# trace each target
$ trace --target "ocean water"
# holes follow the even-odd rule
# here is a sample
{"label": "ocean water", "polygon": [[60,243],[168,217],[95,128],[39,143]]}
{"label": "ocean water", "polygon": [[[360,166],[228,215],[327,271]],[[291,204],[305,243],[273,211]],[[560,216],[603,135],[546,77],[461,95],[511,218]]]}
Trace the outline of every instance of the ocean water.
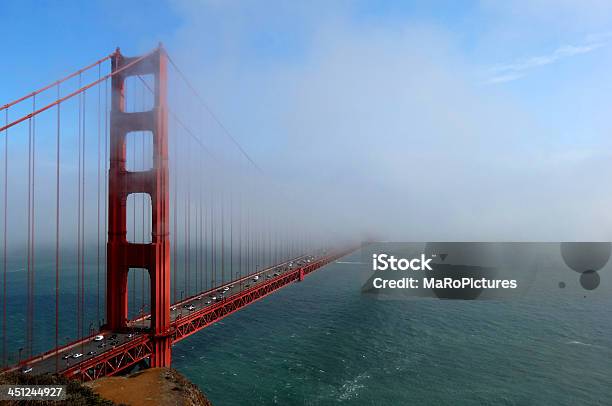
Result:
{"label": "ocean water", "polygon": [[[363,275],[351,263],[332,263],[299,283],[291,285],[177,344],[173,347],[173,366],[199,386],[216,406],[247,405],[612,405],[612,295],[603,290],[586,292],[573,279],[567,279],[567,288],[561,289],[556,278],[546,278],[537,294],[509,300],[485,300],[463,301],[427,299],[401,300],[383,300],[361,293]],[[340,262],[357,262],[361,259],[358,252]],[[571,278],[572,270],[562,276]],[[612,276],[609,271],[603,278]]]}
{"label": "ocean water", "polygon": [[[524,296],[502,300],[453,301],[424,298],[389,300],[361,292],[362,283],[372,274],[357,264],[363,259],[357,252],[308,276],[303,282],[291,285],[173,346],[173,365],[203,390],[215,406],[234,405],[612,405],[612,263],[601,270],[601,286],[592,292],[580,288],[577,273],[568,269],[559,260],[551,262],[548,271],[537,273],[533,291]],[[52,348],[54,341],[54,263],[41,257],[37,268],[35,340],[33,351],[37,353]],[[16,362],[19,348],[24,346],[26,275],[20,262],[9,263],[7,308],[9,361]],[[60,300],[60,344],[75,338],[76,293],[76,270],[64,261]],[[83,326],[87,330],[97,319],[97,268],[89,263],[84,307],[88,310]],[[136,289],[135,308],[143,300]],[[102,286],[100,306],[103,318],[104,291]],[[140,273],[135,279],[139,287]]]}

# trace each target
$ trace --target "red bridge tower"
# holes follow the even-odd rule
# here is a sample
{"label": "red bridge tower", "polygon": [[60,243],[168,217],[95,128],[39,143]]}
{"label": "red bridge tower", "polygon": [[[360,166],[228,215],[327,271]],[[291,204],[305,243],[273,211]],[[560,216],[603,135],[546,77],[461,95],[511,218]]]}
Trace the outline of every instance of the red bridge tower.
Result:
{"label": "red bridge tower", "polygon": [[[169,366],[171,361],[170,338],[170,255],[168,234],[169,230],[168,147],[167,116],[167,56],[161,45],[137,64],[129,64],[138,58],[123,57],[118,49],[112,59],[112,71],[122,70],[112,77],[112,105],[110,120],[109,213],[107,255],[107,289],[106,293],[107,327],[115,331],[126,330],[128,318],[128,273],[131,268],[144,268],[148,270],[151,289],[151,331],[154,348],[151,363],[152,367]],[[151,199],[152,227],[151,243],[132,243],[127,241],[126,207],[128,196],[132,193],[148,193]],[[135,131],[151,131],[153,139],[153,167],[146,171],[135,172],[126,170],[126,135]],[[151,110],[140,112],[126,112],[124,88],[126,78],[138,75],[154,75],[154,105]]]}

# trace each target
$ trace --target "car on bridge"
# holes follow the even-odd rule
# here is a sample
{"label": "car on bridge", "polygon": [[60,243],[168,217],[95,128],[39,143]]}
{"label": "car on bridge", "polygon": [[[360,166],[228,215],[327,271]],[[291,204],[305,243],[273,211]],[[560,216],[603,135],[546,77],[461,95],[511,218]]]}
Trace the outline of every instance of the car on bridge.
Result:
{"label": "car on bridge", "polygon": [[94,341],[100,341],[104,340],[104,336],[102,335],[96,335],[93,340]]}

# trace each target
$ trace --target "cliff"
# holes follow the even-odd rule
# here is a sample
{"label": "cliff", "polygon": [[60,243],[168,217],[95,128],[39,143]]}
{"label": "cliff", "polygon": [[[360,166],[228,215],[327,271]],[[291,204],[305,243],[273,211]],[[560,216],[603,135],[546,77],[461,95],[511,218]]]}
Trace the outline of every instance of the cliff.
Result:
{"label": "cliff", "polygon": [[47,374],[43,375],[35,375],[25,374],[18,372],[0,374],[0,384],[5,385],[66,385],[66,399],[61,401],[49,401],[45,402],[41,401],[0,401],[0,404],[10,406],[32,404],[41,405],[46,404],[56,406],[86,406],[114,406],[113,402],[102,398],[91,389],[77,381],[61,376]]}
{"label": "cliff", "polygon": [[85,406],[98,405],[102,406],[125,405],[138,406],[143,405],[158,405],[213,406],[198,388],[175,370],[168,368],[153,368],[137,372],[131,375],[118,377],[108,377],[83,384],[77,381],[54,375],[30,375],[17,372],[0,374],[0,384],[13,385],[66,385],[67,398],[62,401],[43,402],[39,401],[0,401],[4,405],[38,404],[47,404],[55,406],[69,405],[74,406]]}
{"label": "cliff", "polygon": [[90,388],[101,397],[117,404],[123,404],[133,406],[172,405],[182,405],[189,406],[194,405],[213,406],[197,387],[178,372],[170,368],[150,368],[127,376],[111,377],[102,378],[86,384]]}

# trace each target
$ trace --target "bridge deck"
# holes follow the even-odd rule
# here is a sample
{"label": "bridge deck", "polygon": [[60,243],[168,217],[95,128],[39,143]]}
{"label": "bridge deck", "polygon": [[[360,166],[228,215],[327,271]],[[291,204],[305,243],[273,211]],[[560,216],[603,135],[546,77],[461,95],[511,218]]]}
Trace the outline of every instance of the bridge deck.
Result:
{"label": "bridge deck", "polygon": [[[215,288],[200,293],[173,305],[169,311],[173,326],[171,334],[174,343],[208,326],[234,312],[301,278],[311,272],[346,254],[346,251],[335,253],[321,253],[317,255],[305,255],[235,280]],[[152,344],[148,331],[150,315],[131,321],[129,331],[121,332],[103,331],[98,334],[104,335],[104,340],[95,342],[91,336],[25,361],[9,370],[32,368],[29,373],[37,374],[58,372],[70,376],[79,375],[84,381],[104,376],[112,375],[150,357],[152,350]],[[72,357],[75,353],[83,354],[77,358]]]}

